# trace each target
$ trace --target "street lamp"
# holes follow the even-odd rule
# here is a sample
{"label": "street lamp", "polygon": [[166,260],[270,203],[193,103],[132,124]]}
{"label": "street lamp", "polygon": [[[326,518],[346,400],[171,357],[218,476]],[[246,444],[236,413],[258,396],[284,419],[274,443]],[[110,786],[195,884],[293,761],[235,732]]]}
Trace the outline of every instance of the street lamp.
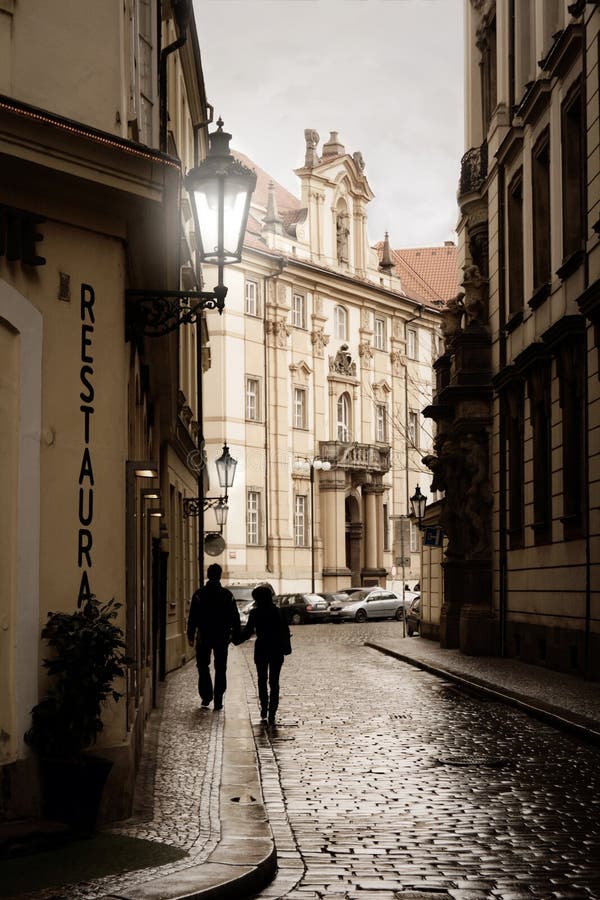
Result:
{"label": "street lamp", "polygon": [[417,485],[416,488],[415,493],[410,499],[413,514],[417,520],[419,530],[422,530],[422,520],[424,518],[427,500],[427,496],[421,493],[419,485]]}
{"label": "street lamp", "polygon": [[295,461],[294,467],[297,472],[309,472],[310,476],[310,506],[311,552],[311,592],[315,593],[315,549],[314,526],[314,470],[329,471],[331,468],[331,462],[317,458],[306,458],[304,459]]}
{"label": "street lamp", "polygon": [[217,309],[222,314],[228,289],[223,283],[223,265],[240,261],[252,193],[256,185],[256,174],[234,158],[229,149],[230,134],[223,131],[223,122],[219,118],[217,131],[209,135],[209,150],[206,158],[185,176],[185,185],[190,197],[195,223],[198,261],[218,265],[218,283],[212,292],[203,291],[145,290],[132,289],[126,291],[127,304],[126,339],[144,336],[161,336],[178,329],[182,324],[194,324],[204,309]]}
{"label": "street lamp", "polygon": [[[220,487],[225,491],[224,495],[217,497],[204,496],[200,490],[200,497],[185,498],[183,502],[183,512],[185,517],[200,516],[202,513],[202,529],[203,527],[203,512],[210,508],[214,508],[216,521],[220,528],[221,533],[227,520],[228,510],[228,491],[233,485],[237,464],[237,460],[230,455],[228,445],[224,444],[221,456],[215,461]],[[202,474],[202,468],[199,473],[198,484],[200,489]]]}

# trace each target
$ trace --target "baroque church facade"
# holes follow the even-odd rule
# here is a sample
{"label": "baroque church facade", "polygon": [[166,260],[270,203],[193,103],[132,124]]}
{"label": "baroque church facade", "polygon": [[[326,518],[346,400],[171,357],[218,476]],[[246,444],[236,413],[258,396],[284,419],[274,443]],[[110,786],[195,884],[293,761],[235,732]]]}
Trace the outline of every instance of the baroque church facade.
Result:
{"label": "baroque church facade", "polygon": [[[204,430],[208,459],[214,458],[225,441],[238,461],[237,477],[229,496],[230,515],[224,531],[225,547],[218,557],[227,583],[271,582],[278,592],[334,589],[361,584],[401,588],[401,579],[419,579],[419,539],[416,526],[408,521],[409,499],[417,484],[428,493],[431,475],[420,459],[431,447],[431,431],[419,413],[432,395],[432,359],[437,356],[442,304],[409,297],[395,272],[387,240],[378,252],[369,245],[366,208],[373,197],[361,153],[348,153],[334,132],[319,151],[319,134],[305,131],[305,164],[295,171],[300,183],[299,198],[287,191],[251,161],[237,154],[258,176],[241,264],[227,269],[228,296],[224,315],[211,323],[211,367],[203,379]],[[389,574],[396,564],[395,582]]]}

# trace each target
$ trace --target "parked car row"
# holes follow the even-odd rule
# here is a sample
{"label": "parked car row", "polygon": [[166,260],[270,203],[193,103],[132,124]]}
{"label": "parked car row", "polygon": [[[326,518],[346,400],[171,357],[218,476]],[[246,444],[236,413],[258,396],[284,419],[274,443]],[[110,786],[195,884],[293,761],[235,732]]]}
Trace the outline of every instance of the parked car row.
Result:
{"label": "parked car row", "polygon": [[[394,618],[401,622],[406,609],[407,631],[410,636],[420,629],[420,595],[413,591],[396,592],[381,588],[352,587],[335,592],[323,593],[298,592],[276,595],[271,585],[263,581],[273,592],[276,605],[280,608],[286,622],[293,625],[328,621],[340,623],[346,621],[363,622],[374,619]],[[252,591],[256,585],[228,586],[236,600],[243,626],[247,620],[249,612],[253,605]]]}

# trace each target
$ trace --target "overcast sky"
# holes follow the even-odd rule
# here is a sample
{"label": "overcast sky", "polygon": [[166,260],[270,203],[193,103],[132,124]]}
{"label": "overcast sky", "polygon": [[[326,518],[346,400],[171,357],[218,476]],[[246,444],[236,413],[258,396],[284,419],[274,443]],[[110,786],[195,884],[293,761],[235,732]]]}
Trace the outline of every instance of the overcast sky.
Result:
{"label": "overcast sky", "polygon": [[317,130],[323,144],[335,130],[349,154],[360,150],[366,163],[365,173],[376,198],[368,206],[370,240],[374,243],[388,230],[392,247],[430,246],[453,238],[457,220],[456,191],[463,148],[463,46],[462,13],[463,0],[194,0],[208,99],[233,135],[232,146],[247,155],[289,190],[299,197],[299,181],[292,171],[304,163],[304,128]]}

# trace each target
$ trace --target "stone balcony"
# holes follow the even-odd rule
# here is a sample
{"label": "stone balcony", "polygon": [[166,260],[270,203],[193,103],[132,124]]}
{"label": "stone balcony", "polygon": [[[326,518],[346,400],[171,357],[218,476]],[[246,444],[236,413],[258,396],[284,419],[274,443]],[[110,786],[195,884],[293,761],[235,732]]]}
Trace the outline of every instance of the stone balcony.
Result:
{"label": "stone balcony", "polygon": [[321,441],[319,445],[319,455],[321,459],[329,461],[333,466],[343,469],[364,471],[383,474],[390,470],[390,456],[391,448],[387,446],[380,446],[355,442]]}

